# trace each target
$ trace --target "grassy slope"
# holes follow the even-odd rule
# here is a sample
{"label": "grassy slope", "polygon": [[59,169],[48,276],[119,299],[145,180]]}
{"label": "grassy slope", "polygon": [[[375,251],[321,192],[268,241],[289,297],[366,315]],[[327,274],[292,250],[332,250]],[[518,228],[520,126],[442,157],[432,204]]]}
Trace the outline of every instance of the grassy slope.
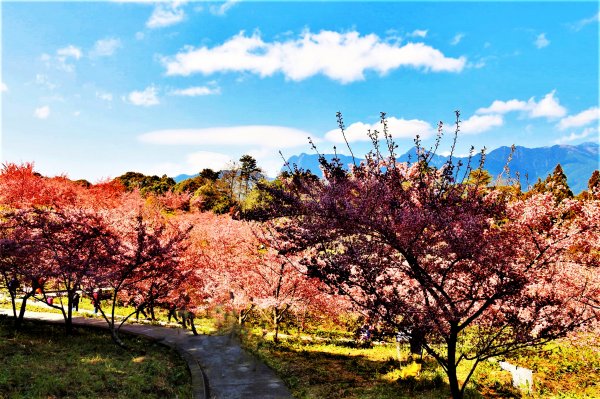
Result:
{"label": "grassy slope", "polygon": [[139,338],[125,337],[126,342],[133,350],[125,351],[117,347],[106,332],[87,329],[78,329],[73,337],[65,337],[63,327],[37,323],[27,322],[22,332],[13,333],[11,320],[3,317],[0,321],[0,398],[36,398],[40,397],[83,398],[191,398],[191,379],[185,362],[172,350]]}

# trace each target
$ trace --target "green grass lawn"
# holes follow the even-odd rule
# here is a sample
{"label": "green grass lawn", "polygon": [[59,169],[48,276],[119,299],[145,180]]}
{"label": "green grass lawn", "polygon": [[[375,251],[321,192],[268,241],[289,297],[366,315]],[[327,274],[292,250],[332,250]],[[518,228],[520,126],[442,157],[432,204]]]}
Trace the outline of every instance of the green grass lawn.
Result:
{"label": "green grass lawn", "polygon": [[191,378],[185,361],[173,350],[138,337],[124,336],[124,340],[131,350],[127,351],[116,346],[106,331],[77,328],[74,336],[66,337],[62,326],[26,321],[21,332],[13,332],[11,318],[0,318],[0,398],[192,398]]}

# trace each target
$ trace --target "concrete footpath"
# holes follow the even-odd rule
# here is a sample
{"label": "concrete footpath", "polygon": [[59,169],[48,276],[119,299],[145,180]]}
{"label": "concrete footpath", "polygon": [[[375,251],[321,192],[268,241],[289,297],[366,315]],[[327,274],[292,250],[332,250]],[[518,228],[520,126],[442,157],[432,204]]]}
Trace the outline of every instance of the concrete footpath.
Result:
{"label": "concrete footpath", "polygon": [[[237,339],[229,336],[214,336],[202,335],[194,336],[191,331],[175,328],[138,324],[127,324],[120,328],[122,332],[143,336],[176,349],[187,362],[191,371],[194,399],[286,399],[293,398],[281,380],[269,367],[242,349]],[[27,312],[24,318],[59,323],[65,322],[61,314],[51,313]],[[107,328],[107,323],[102,319],[79,317],[74,317],[72,322],[76,325]],[[8,310],[0,310],[0,313],[11,314]]]}

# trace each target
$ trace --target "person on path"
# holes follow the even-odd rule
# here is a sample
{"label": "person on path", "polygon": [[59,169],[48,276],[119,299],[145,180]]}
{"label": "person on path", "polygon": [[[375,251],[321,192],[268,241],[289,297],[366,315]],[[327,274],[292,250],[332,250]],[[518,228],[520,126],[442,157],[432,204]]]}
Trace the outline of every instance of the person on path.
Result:
{"label": "person on path", "polygon": [[11,295],[14,296],[16,295],[16,292],[19,286],[19,283],[16,277],[13,277],[9,282],[7,286],[8,289]]}
{"label": "person on path", "polygon": [[100,293],[98,288],[95,288],[92,294],[92,299],[94,306],[94,314],[97,314],[98,311],[100,306]]}
{"label": "person on path", "polygon": [[80,294],[76,292],[73,296],[72,301],[72,309],[73,309],[78,312],[80,298]]}
{"label": "person on path", "polygon": [[168,307],[168,320],[169,324],[171,322],[171,318],[174,318],[176,322],[179,322],[179,320],[177,316],[177,306],[174,304],[170,304]]}

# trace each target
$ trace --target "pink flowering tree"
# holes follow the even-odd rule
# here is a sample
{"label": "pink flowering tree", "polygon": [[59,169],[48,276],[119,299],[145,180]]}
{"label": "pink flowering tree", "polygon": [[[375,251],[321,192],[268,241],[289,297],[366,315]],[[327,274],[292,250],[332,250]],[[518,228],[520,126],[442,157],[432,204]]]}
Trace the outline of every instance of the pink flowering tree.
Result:
{"label": "pink flowering tree", "polygon": [[148,294],[146,282],[158,280],[169,275],[176,266],[185,247],[189,229],[187,225],[172,223],[163,215],[144,208],[143,201],[135,194],[130,198],[124,198],[120,207],[107,211],[106,222],[113,240],[108,252],[109,261],[95,272],[85,284],[88,295],[93,296],[93,289],[106,289],[110,293],[108,300],[98,304],[99,311],[108,324],[113,340],[121,346],[125,346],[118,336],[120,328],[135,312],[118,321],[115,312],[121,295],[130,296],[135,294],[136,290],[143,297]]}
{"label": "pink flowering tree", "polygon": [[[462,398],[471,375],[481,361],[529,346],[538,345],[564,335],[597,316],[597,311],[584,299],[593,297],[595,274],[590,272],[590,265],[579,262],[571,254],[577,239],[587,234],[597,238],[600,203],[583,206],[576,200],[555,201],[551,194],[533,196],[526,200],[517,200],[505,190],[493,189],[477,182],[464,183],[472,168],[450,162],[438,169],[429,164],[433,154],[418,147],[416,160],[411,164],[396,162],[395,147],[382,115],[386,152],[383,156],[376,131],[371,134],[374,147],[364,162],[347,172],[336,160],[328,163],[322,156],[321,161],[325,178],[321,180],[292,177],[285,180],[283,191],[271,190],[278,215],[285,215],[289,221],[278,230],[295,244],[295,251],[310,251],[303,261],[312,276],[317,277],[358,306],[410,337],[413,350],[421,347],[438,362],[447,374],[453,398]],[[466,379],[459,381],[456,368],[464,361],[469,369]]]}

